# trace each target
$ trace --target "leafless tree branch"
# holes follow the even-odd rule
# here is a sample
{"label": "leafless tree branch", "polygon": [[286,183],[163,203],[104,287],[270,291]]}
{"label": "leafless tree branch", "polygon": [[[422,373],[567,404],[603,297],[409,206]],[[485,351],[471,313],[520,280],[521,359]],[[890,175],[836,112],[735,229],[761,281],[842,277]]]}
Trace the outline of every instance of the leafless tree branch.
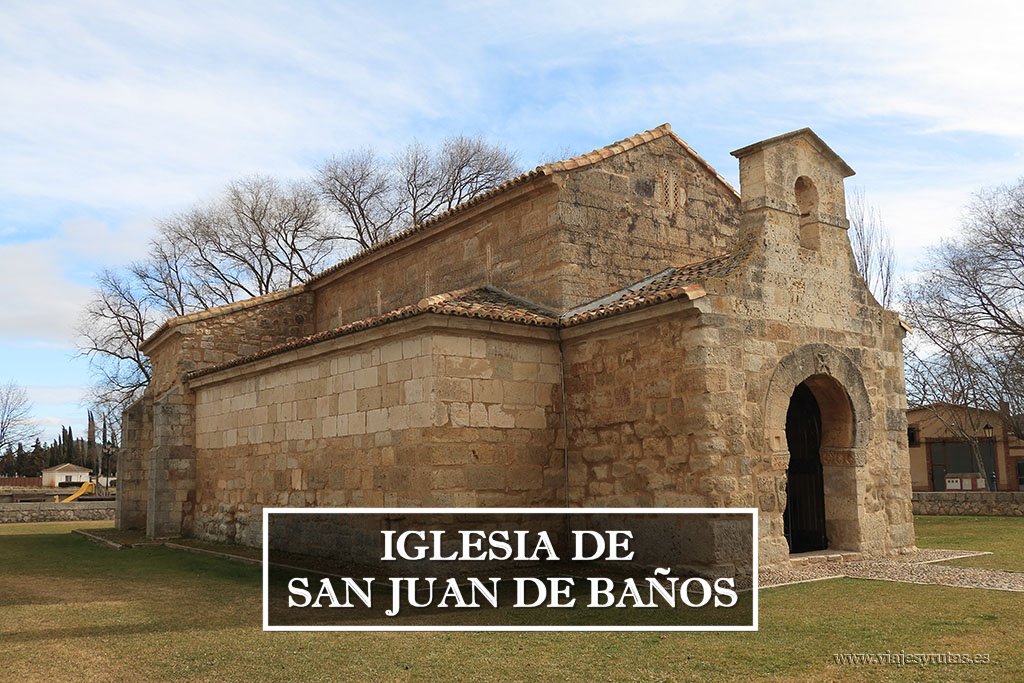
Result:
{"label": "leafless tree branch", "polygon": [[10,447],[13,448],[16,444],[30,441],[37,436],[38,430],[31,419],[32,407],[25,388],[10,381],[0,386],[0,450]]}
{"label": "leafless tree branch", "polygon": [[197,205],[162,222],[146,257],[121,271],[104,271],[97,277],[97,293],[80,320],[80,352],[89,358],[95,379],[92,399],[99,405],[126,406],[146,388],[152,368],[139,346],[163,319],[269,293],[306,282],[338,254],[338,244],[347,242],[360,249],[370,248],[403,227],[420,223],[495,186],[517,172],[514,154],[479,138],[461,137],[447,139],[437,152],[415,143],[388,161],[368,149],[332,158],[321,166],[312,182],[285,184],[266,176],[253,176],[233,181],[215,201]]}
{"label": "leafless tree branch", "polygon": [[895,250],[892,237],[881,218],[877,207],[868,203],[863,190],[855,189],[849,194],[847,202],[847,213],[850,225],[849,236],[858,270],[869,288],[881,305],[889,307],[892,302],[895,285]]}

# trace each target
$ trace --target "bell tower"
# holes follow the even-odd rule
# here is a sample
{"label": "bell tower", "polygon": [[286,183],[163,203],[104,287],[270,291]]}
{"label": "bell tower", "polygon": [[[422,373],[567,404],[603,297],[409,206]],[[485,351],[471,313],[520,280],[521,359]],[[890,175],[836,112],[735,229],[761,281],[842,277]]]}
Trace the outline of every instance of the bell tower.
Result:
{"label": "bell tower", "polygon": [[[837,267],[851,256],[846,231],[849,226],[846,213],[844,179],[855,174],[849,165],[808,127],[740,148],[731,154],[739,159],[743,231],[761,235],[766,254],[775,253],[799,258],[804,261],[815,260]],[[848,261],[845,267],[856,267]]]}

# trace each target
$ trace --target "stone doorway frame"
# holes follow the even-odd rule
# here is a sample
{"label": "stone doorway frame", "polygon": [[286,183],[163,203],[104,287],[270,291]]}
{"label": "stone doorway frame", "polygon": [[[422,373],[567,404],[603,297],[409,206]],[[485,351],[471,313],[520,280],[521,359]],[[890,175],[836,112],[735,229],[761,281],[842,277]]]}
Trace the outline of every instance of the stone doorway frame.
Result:
{"label": "stone doorway frame", "polygon": [[[854,362],[840,350],[825,344],[808,344],[793,351],[778,363],[770,381],[764,404],[764,428],[771,476],[775,484],[774,494],[779,503],[774,511],[765,512],[771,528],[781,531],[786,503],[786,481],[790,457],[785,434],[786,418],[792,394],[799,384],[806,383],[818,403],[822,418],[822,439],[820,452],[823,469],[826,532],[831,550],[861,551],[865,547],[862,525],[863,511],[861,505],[866,487],[867,448],[871,440],[871,405],[861,372]],[[789,548],[783,536],[780,544]]]}

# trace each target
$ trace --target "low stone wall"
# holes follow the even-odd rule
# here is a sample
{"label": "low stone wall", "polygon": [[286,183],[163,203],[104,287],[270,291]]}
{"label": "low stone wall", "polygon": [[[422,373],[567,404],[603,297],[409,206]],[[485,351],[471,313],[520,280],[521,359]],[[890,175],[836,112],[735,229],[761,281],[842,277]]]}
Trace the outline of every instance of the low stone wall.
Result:
{"label": "low stone wall", "polygon": [[913,511],[914,515],[968,515],[991,516],[1024,516],[1024,492],[913,492],[912,497]]}
{"label": "low stone wall", "polygon": [[115,512],[115,501],[75,501],[70,503],[42,502],[8,503],[0,504],[0,523],[93,520],[113,520]]}

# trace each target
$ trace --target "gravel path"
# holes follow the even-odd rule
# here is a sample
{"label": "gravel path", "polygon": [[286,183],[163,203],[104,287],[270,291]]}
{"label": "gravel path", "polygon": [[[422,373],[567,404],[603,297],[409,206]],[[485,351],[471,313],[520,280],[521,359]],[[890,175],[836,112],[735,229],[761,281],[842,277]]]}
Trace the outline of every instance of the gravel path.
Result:
{"label": "gravel path", "polygon": [[945,566],[930,564],[914,564],[883,561],[865,561],[848,564],[844,572],[848,577],[970,588],[980,588],[994,590],[1024,592],[1024,572],[1017,572],[970,567]]}
{"label": "gravel path", "polygon": [[845,577],[934,585],[1020,592],[1024,592],[1024,572],[1018,572],[980,568],[937,565],[933,563],[990,553],[953,550],[923,549],[914,553],[883,560],[833,561],[799,566],[763,568],[759,574],[759,587],[766,588],[817,580]]}
{"label": "gravel path", "polygon": [[978,556],[987,555],[991,552],[979,551],[956,550],[934,549],[919,549],[915,552],[890,558],[895,562],[917,564],[925,564]]}
{"label": "gravel path", "polygon": [[768,588],[798,583],[842,577],[845,565],[838,563],[821,564],[790,568],[784,567],[761,568],[759,572],[759,588]]}

